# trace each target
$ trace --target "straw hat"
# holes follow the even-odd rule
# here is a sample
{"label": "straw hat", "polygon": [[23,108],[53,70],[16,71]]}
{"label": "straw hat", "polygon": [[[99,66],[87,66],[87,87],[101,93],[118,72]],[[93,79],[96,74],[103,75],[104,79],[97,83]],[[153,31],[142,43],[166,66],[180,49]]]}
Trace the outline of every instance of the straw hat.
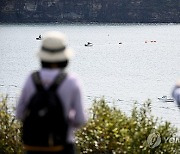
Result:
{"label": "straw hat", "polygon": [[55,31],[50,31],[52,32],[47,32],[43,37],[42,44],[40,50],[38,52],[38,56],[42,61],[49,62],[59,62],[63,61],[68,60],[72,57],[73,52],[72,49],[68,48],[66,43],[66,39],[65,35],[59,32]]}

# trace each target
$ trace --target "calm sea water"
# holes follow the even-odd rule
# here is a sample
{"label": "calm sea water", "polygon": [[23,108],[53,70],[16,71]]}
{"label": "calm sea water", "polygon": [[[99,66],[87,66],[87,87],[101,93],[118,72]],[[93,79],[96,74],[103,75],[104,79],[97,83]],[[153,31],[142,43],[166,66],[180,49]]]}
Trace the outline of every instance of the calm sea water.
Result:
{"label": "calm sea water", "polygon": [[[23,84],[27,76],[31,71],[39,68],[39,63],[36,54],[41,42],[35,39],[38,35],[50,30],[56,30],[61,31],[68,35],[69,45],[71,47],[75,50],[75,56],[70,63],[69,70],[77,73],[83,82],[85,95],[85,106],[88,108],[94,98],[98,98],[104,96],[109,101],[114,101],[117,106],[121,108],[125,112],[129,114],[134,102],[137,99],[139,106],[149,98],[152,100],[153,113],[157,116],[162,118],[171,122],[180,128],[180,113],[175,103],[165,103],[158,101],[158,97],[162,97],[164,94],[171,98],[171,91],[176,81],[180,76],[180,25],[123,25],[72,25],[47,24],[49,25],[0,25],[0,93],[8,93],[10,98],[14,100],[17,100]],[[83,45],[88,42],[93,42],[93,47],[87,47]]]}

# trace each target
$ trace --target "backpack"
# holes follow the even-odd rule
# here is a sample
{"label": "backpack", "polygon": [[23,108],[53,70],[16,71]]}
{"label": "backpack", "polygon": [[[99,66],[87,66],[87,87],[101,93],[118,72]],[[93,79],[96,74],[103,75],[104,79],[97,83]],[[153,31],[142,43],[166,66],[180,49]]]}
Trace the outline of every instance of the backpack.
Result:
{"label": "backpack", "polygon": [[66,143],[67,133],[68,128],[67,119],[65,118],[64,111],[61,98],[56,94],[56,90],[67,76],[66,73],[62,73],[57,76],[54,81],[52,85],[47,89],[44,88],[41,81],[40,77],[39,72],[35,72],[32,74],[32,78],[36,88],[36,92],[35,93],[31,98],[27,107],[25,111],[25,117],[23,121],[22,133],[22,137],[23,143],[26,145],[37,146],[50,146],[63,145]]}

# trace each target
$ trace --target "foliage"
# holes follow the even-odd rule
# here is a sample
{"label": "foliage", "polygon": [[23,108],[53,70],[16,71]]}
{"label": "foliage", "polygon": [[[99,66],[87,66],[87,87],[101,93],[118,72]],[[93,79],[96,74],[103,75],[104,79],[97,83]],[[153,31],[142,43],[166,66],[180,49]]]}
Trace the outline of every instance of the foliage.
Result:
{"label": "foliage", "polygon": [[180,11],[179,6],[179,0],[118,0],[78,0],[74,1],[70,0],[57,0],[52,2],[52,0],[0,0],[0,12],[1,22],[18,23],[46,23],[57,22],[61,23],[63,22],[67,23],[78,22],[82,23],[86,22],[89,23],[93,22],[104,23],[179,23],[180,21],[179,15]]}
{"label": "foliage", "polygon": [[[96,153],[100,154],[102,153],[106,154],[131,153],[131,154],[138,153],[167,153],[171,154],[174,153],[178,153],[180,146],[178,142],[172,141],[172,139],[176,137],[177,129],[171,126],[169,122],[161,123],[157,118],[155,119],[151,114],[151,103],[149,99],[143,106],[138,109],[135,105],[132,111],[131,116],[127,116],[122,112],[116,108],[108,106],[104,99],[97,101],[95,100],[91,110],[93,116],[88,120],[87,124],[76,133],[76,142],[79,152],[84,153]],[[171,137],[171,143],[169,140]],[[155,135],[153,139],[153,135]]]}
{"label": "foliage", "polygon": [[3,154],[17,154],[22,153],[22,145],[20,137],[21,135],[20,127],[20,123],[16,120],[12,112],[9,112],[9,109],[7,105],[7,98],[9,97],[5,96],[7,97],[2,97],[0,101],[0,153]]}
{"label": "foliage", "polygon": [[[173,127],[167,122],[161,123],[151,115],[151,103],[149,100],[140,108],[134,107],[132,111],[131,116],[127,116],[121,111],[114,107],[109,107],[104,99],[97,101],[95,100],[90,111],[92,116],[89,119],[86,125],[76,132],[76,144],[78,149],[80,153],[87,153],[110,154],[129,153],[133,154],[138,153],[178,153],[180,145],[178,142],[172,141],[169,140],[174,138],[178,130]],[[23,153],[23,148],[21,140],[21,125],[15,118],[12,111],[10,113],[7,103],[7,96],[0,99],[0,154],[18,154]],[[157,142],[152,141],[153,144],[151,146],[147,140],[151,134],[158,136],[157,133],[161,134],[160,135],[161,141],[156,147],[153,147]],[[154,139],[157,141],[157,138],[151,138]]]}

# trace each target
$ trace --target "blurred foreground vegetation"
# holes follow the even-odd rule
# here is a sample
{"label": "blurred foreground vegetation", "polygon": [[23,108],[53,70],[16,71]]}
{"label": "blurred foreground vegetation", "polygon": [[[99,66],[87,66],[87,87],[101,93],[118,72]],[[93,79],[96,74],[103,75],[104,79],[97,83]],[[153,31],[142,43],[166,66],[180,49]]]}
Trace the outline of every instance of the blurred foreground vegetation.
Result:
{"label": "blurred foreground vegetation", "polygon": [[21,134],[20,127],[20,123],[15,119],[14,112],[13,114],[11,109],[11,112],[7,105],[7,98],[9,97],[5,96],[7,97],[1,97],[0,100],[0,154],[21,154],[22,152],[22,146],[20,134]]}
{"label": "blurred foreground vegetation", "polygon": [[[90,110],[91,116],[88,121],[86,125],[76,132],[76,140],[77,150],[81,153],[85,154],[89,153],[100,154],[114,154],[125,153],[129,154],[154,153],[163,153],[167,154],[180,153],[180,140],[177,136],[177,129],[172,126],[169,122],[163,122],[156,118],[151,115],[151,104],[150,100],[145,102],[141,108],[137,108],[135,104],[129,117],[116,107],[110,107],[104,99],[100,100],[95,100]],[[0,154],[19,154],[23,153],[23,150],[21,140],[21,125],[15,118],[13,112],[9,112],[7,97],[2,97],[0,101]]]}

